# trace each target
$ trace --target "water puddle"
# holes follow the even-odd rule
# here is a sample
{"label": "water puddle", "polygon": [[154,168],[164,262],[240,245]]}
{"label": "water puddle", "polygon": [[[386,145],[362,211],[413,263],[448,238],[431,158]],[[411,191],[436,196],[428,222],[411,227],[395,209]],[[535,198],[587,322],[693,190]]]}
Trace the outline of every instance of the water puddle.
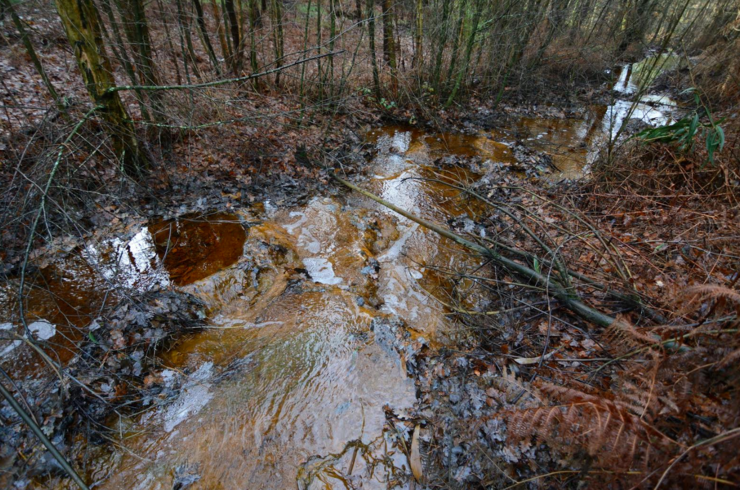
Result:
{"label": "water puddle", "polygon": [[[24,289],[24,312],[29,329],[36,340],[43,341],[44,350],[55,360],[62,363],[69,361],[76,353],[76,343],[88,334],[87,326],[109,305],[114,304],[122,295],[132,291],[149,291],[153,289],[186,284],[207,276],[234,263],[241,255],[246,233],[237,215],[218,214],[211,216],[187,216],[174,220],[157,220],[142,227],[128,239],[108,236],[70,245],[39,260],[40,266],[28,272]],[[35,353],[14,341],[13,348],[0,346],[0,361],[7,370],[17,376],[31,375],[44,367]],[[24,333],[19,316],[18,292],[20,280],[15,278],[0,286],[0,313],[6,332]]]}
{"label": "water puddle", "polygon": [[243,252],[242,248],[246,238],[245,230],[237,216],[219,213],[207,216],[186,215],[173,220],[160,220],[150,224],[147,245],[153,244],[158,256],[163,262],[171,281],[178,286],[189,284],[204,278],[235,263]]}
{"label": "water puddle", "polygon": [[[124,434],[125,451],[117,451],[97,460],[90,470],[103,488],[168,489],[187,476],[193,488],[227,488],[232,481],[249,488],[284,489],[300,484],[304,488],[342,488],[351,481],[364,488],[408,488],[408,463],[402,451],[393,447],[399,433],[386,420],[386,410],[405,411],[415,403],[415,386],[407,375],[404,357],[396,352],[386,324],[405,324],[420,345],[442,341],[448,324],[444,302],[444,269],[481,265],[451,243],[355,195],[341,199],[317,197],[299,208],[274,210],[260,222],[253,222],[247,234],[234,217],[187,218],[165,223],[149,223],[137,236],[135,250],[145,250],[152,268],[164,271],[171,285],[202,298],[210,312],[206,330],[185,337],[161,357],[167,368],[158,376],[178,394],[160,408],[153,406],[134,419],[115,421],[114,429]],[[455,218],[472,223],[482,210],[459,192],[440,182],[471,181],[481,177],[459,167],[432,164],[456,147],[462,152],[484,151],[505,156],[507,149],[489,141],[431,138],[395,127],[371,136],[378,149],[372,178],[362,185],[429,219]]]}

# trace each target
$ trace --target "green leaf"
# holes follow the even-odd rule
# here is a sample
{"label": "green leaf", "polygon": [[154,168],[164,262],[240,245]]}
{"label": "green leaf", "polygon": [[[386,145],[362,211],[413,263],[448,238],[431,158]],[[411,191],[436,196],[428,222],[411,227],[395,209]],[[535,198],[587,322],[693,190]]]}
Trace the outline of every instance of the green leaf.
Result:
{"label": "green leaf", "polygon": [[724,148],[725,140],[725,135],[724,130],[719,126],[715,126],[715,130],[719,138],[719,142],[718,149],[720,152]]}

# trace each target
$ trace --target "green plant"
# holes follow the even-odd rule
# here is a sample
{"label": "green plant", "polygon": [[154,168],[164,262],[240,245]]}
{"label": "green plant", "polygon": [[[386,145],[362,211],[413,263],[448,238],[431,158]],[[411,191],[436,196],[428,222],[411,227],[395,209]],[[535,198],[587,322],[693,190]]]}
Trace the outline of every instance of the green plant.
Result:
{"label": "green plant", "polygon": [[393,101],[389,101],[384,98],[379,99],[379,105],[384,108],[383,109],[387,110],[391,110],[397,107],[397,103]]}
{"label": "green plant", "polygon": [[[714,155],[724,150],[725,136],[724,131],[720,125],[725,119],[715,121],[708,107],[702,103],[701,99],[694,89],[690,89],[686,92],[693,92],[696,103],[701,107],[691,115],[683,118],[674,123],[654,128],[650,128],[640,132],[635,137],[646,143],[658,143],[677,144],[680,152],[692,152],[697,138],[703,136],[705,140],[708,161],[714,165]],[[709,122],[702,122],[700,112],[704,112]]]}

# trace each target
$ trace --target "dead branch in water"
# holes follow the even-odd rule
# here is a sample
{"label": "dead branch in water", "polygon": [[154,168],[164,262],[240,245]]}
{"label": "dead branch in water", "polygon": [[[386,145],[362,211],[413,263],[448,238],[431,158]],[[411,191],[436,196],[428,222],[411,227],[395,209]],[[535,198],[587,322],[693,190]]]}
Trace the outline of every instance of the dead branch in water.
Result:
{"label": "dead branch in water", "polygon": [[490,259],[494,262],[502,266],[511,272],[548,290],[571,311],[586,320],[603,327],[607,327],[613,324],[616,319],[587,305],[575,294],[567,290],[564,286],[528,267],[503,256],[494,250],[472,242],[436,224],[418,217],[347,181],[331,173],[332,178],[343,185],[377,202],[399,214],[432,231]]}

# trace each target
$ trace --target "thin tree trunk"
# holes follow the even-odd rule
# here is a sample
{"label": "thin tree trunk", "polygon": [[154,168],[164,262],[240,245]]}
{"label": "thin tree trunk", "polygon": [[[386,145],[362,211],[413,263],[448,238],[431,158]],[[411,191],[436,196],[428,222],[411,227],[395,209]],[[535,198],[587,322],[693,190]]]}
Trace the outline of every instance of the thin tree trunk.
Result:
{"label": "thin tree trunk", "polygon": [[651,13],[653,5],[653,0],[637,0],[637,3],[632,10],[632,15],[626,17],[626,26],[624,36],[618,48],[618,54],[624,53],[631,44],[643,42],[646,31],[650,26]]}
{"label": "thin tree trunk", "polygon": [[391,82],[391,86],[394,97],[396,96],[398,84],[396,50],[393,28],[394,22],[394,0],[383,0],[382,6],[383,20],[383,39],[385,59],[390,68]]}
{"label": "thin tree trunk", "polygon": [[[282,8],[281,4],[282,0],[272,0],[274,25],[273,27],[275,35],[275,56],[276,60],[275,64],[278,69],[283,66],[284,49],[283,18]],[[277,71],[275,78],[275,83],[277,87],[280,87],[280,77],[281,71]]]}
{"label": "thin tree trunk", "polygon": [[[100,3],[111,25],[113,31],[115,44],[109,38],[109,43],[114,54],[128,76],[132,85],[138,84],[133,66],[125,47],[119,26],[109,0],[101,0]],[[140,90],[136,90],[134,94],[140,109],[142,119],[147,122],[151,120],[148,110],[145,103],[145,98],[143,94]],[[100,26],[104,36],[109,37],[106,29],[101,21]]]}
{"label": "thin tree trunk", "polygon": [[464,33],[465,9],[467,5],[467,0],[460,0],[457,24],[454,35],[452,53],[447,75],[447,81],[452,80],[454,75],[456,65],[460,47]]}
{"label": "thin tree trunk", "polygon": [[168,46],[176,74],[177,83],[182,85],[182,80],[180,72],[179,65],[177,58],[175,49],[171,37],[170,30],[168,26],[168,21],[164,13],[164,8],[162,0],[157,0],[158,5],[160,14],[160,19],[164,27],[165,35]]}
{"label": "thin tree trunk", "polygon": [[104,108],[100,113],[107,124],[114,150],[122,163],[122,167],[127,173],[138,174],[147,166],[148,162],[136,137],[133,125],[118,93],[109,90],[116,86],[112,76],[112,67],[105,51],[100,27],[98,21],[98,14],[92,0],[56,0],[56,6],[69,41],[73,49],[81,73],[87,89],[94,103]]}
{"label": "thin tree trunk", "polygon": [[187,63],[187,59],[190,58],[193,71],[196,78],[201,79],[200,71],[197,64],[197,58],[194,51],[191,34],[190,33],[190,26],[189,15],[186,14],[183,7],[182,0],[176,0],[176,2],[178,13],[178,21],[182,38],[186,41],[182,51],[188,50],[183,55],[184,63]]}
{"label": "thin tree trunk", "polygon": [[463,65],[459,71],[452,91],[446,103],[446,107],[450,106],[454,100],[467,74],[470,62],[479,23],[482,13],[483,8],[485,4],[485,0],[476,0],[476,7],[469,37],[467,43]]}
{"label": "thin tree trunk", "polygon": [[415,42],[416,48],[414,60],[414,65],[417,69],[420,76],[423,70],[424,62],[423,35],[423,0],[416,0],[416,23]]}
{"label": "thin tree trunk", "polygon": [[218,76],[221,75],[220,67],[213,48],[209,38],[205,21],[203,9],[200,0],[192,0],[196,11],[196,19],[204,46]]}
{"label": "thin tree trunk", "polygon": [[241,63],[242,51],[242,46],[239,28],[239,24],[236,13],[234,2],[234,0],[224,0],[224,9],[228,18],[232,44],[233,47],[232,56],[230,63],[232,70],[235,76],[239,76],[239,72]]}
{"label": "thin tree trunk", "polygon": [[[321,55],[322,49],[322,0],[316,0],[317,10],[317,44],[316,42],[317,50],[317,54]],[[323,78],[322,73],[322,67],[321,60],[317,58],[317,74],[319,98],[323,100],[323,95],[324,93],[322,83],[321,83]]]}
{"label": "thin tree trunk", "polygon": [[[329,0],[330,14],[330,26],[329,49],[331,53],[334,49],[336,33],[336,4],[338,0]],[[334,94],[334,58],[332,55],[329,59],[329,71],[328,75],[330,86],[330,91],[332,98]]]}
{"label": "thin tree trunk", "polygon": [[36,70],[50,94],[55,103],[60,110],[64,110],[64,104],[46,73],[37,55],[22,21],[15,11],[9,0],[0,0],[0,4],[4,7],[5,11],[10,12],[13,22],[20,34],[22,42]]}
{"label": "thin tree trunk", "polygon": [[374,0],[367,0],[368,28],[371,61],[373,76],[373,81],[376,98],[380,100],[381,93],[376,49],[375,36],[376,36],[375,29],[375,9]]}
{"label": "thin tree trunk", "polygon": [[229,60],[231,56],[227,45],[222,22],[221,14],[220,10],[218,6],[218,0],[211,0],[211,4],[213,9],[213,15],[216,23],[217,33],[219,40],[221,46],[222,56],[224,60]]}
{"label": "thin tree trunk", "polygon": [[[259,66],[257,54],[256,37],[256,32],[259,22],[261,22],[261,17],[259,11],[259,6],[256,0],[250,0],[249,8],[250,40],[250,64],[252,73],[255,73],[259,72]],[[253,85],[256,91],[260,89],[260,79],[255,79]]]}
{"label": "thin tree trunk", "polygon": [[432,78],[435,91],[439,90],[444,51],[447,41],[449,29],[449,16],[452,0],[443,0],[442,10],[441,29],[439,41],[437,48],[436,58],[434,66]]}
{"label": "thin tree trunk", "polygon": [[[160,85],[155,69],[147,21],[142,0],[120,0],[118,5],[124,24],[124,30],[134,53],[135,63],[142,85]],[[159,92],[153,92],[148,94],[154,114],[154,119],[160,121],[164,120],[165,109]]]}
{"label": "thin tree trunk", "polygon": [[[309,36],[310,12],[311,12],[312,0],[308,0],[306,17],[305,21],[304,30],[304,41],[303,46],[304,58],[308,48]],[[300,80],[299,95],[301,100],[302,106],[304,102],[305,88],[305,73],[306,65],[304,62],[301,66],[301,75]]]}

